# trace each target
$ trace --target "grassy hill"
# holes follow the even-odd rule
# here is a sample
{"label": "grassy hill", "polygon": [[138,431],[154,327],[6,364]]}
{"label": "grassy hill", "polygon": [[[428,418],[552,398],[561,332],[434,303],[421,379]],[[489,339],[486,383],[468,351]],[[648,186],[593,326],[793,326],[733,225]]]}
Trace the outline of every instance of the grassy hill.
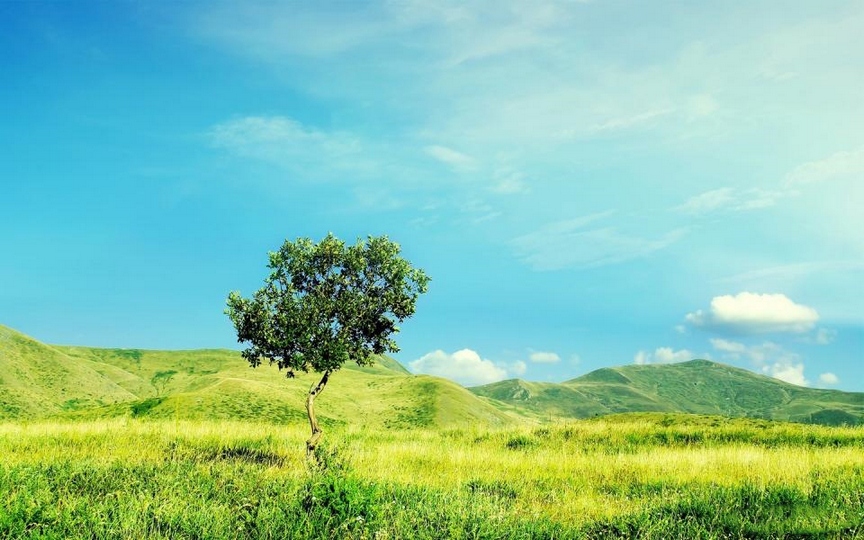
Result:
{"label": "grassy hill", "polygon": [[[277,422],[306,422],[304,399],[309,387],[320,377],[312,372],[289,380],[274,367],[265,365],[253,370],[237,351],[218,350],[161,351],[130,349],[107,349],[47,345],[0,325],[0,419],[59,417],[81,419],[95,419],[127,416],[149,418],[200,420],[205,419],[236,419]],[[392,358],[378,357],[374,366],[361,368],[352,363],[335,374],[315,405],[323,425],[349,423],[372,427],[445,427],[476,423],[501,426],[519,423],[518,417],[501,410],[457,384],[441,378],[411,375]]]}
{"label": "grassy hill", "polygon": [[[509,380],[470,389],[441,378],[412,375],[393,359],[379,356],[374,366],[361,368],[351,363],[335,374],[316,403],[319,418],[325,427],[348,423],[371,427],[449,427],[472,424],[494,426],[635,412],[685,413],[757,418],[835,425],[864,425],[864,394],[804,388],[737,368],[703,360],[667,365],[630,366],[601,369],[561,384]],[[124,416],[184,420],[235,419],[286,423],[305,422],[304,395],[319,376],[311,372],[289,380],[272,365],[251,369],[236,350],[161,351],[130,349],[108,349],[48,345],[0,325],[0,418],[19,419],[58,417],[91,420]]]}
{"label": "grassy hill", "polygon": [[600,415],[631,412],[674,412],[757,418],[837,425],[846,424],[864,424],[864,393],[851,393],[800,387],[742,369],[704,360],[664,365],[635,365],[613,368],[604,368],[560,384],[527,382],[519,380],[509,380],[473,388],[474,394],[494,400],[505,410],[523,411],[537,418],[585,418]]}
{"label": "grassy hill", "polygon": [[136,399],[136,395],[112,379],[101,374],[93,363],[75,361],[61,351],[0,325],[0,418],[29,418],[56,414],[69,410],[117,403]]}

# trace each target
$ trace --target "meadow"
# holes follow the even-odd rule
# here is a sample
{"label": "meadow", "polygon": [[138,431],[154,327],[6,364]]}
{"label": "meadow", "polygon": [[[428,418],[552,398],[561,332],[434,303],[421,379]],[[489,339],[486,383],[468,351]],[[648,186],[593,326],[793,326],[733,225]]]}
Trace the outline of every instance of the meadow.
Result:
{"label": "meadow", "polygon": [[333,426],[327,429],[317,460],[309,465],[303,452],[308,426],[298,422],[283,425],[230,421],[146,420],[125,418],[79,421],[19,421],[0,424],[0,538],[663,538],[864,538],[864,427],[832,427],[691,415],[632,414],[544,425],[501,428],[394,429]]}

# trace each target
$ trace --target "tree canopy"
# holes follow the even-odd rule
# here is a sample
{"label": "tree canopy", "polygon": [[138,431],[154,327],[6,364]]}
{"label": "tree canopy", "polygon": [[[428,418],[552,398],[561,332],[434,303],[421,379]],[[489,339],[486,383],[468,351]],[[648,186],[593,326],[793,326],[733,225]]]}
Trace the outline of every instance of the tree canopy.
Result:
{"label": "tree canopy", "polygon": [[234,324],[239,342],[248,344],[241,354],[256,368],[265,359],[285,370],[288,377],[293,377],[297,371],[314,371],[324,374],[319,384],[311,389],[306,402],[314,437],[307,446],[311,453],[320,433],[312,408],[312,401],[328,381],[330,374],[340,369],[346,362],[353,361],[362,366],[374,364],[373,356],[400,350],[392,336],[400,330],[397,324],[414,314],[417,297],[427,291],[429,279],[422,270],[415,268],[400,255],[400,246],[385,236],[360,239],[353,245],[347,245],[330,233],[317,244],[307,237],[285,242],[278,251],[269,253],[269,274],[263,287],[246,299],[236,291],[229,293],[226,312]]}

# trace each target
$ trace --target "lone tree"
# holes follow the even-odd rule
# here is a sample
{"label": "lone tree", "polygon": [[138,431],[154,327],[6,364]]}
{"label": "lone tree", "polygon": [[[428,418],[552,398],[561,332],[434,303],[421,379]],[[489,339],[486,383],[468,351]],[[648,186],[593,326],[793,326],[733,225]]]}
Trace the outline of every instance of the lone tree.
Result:
{"label": "lone tree", "polygon": [[236,327],[238,342],[249,344],[242,354],[254,368],[265,359],[286,371],[286,376],[292,379],[297,371],[322,373],[320,381],[311,387],[306,398],[306,406],[312,435],[307,442],[307,455],[312,455],[322,435],[314,410],[314,400],[323,390],[333,372],[352,360],[362,367],[374,364],[373,356],[400,350],[391,336],[399,331],[397,323],[413,315],[418,296],[426,292],[429,279],[422,270],[413,268],[400,254],[400,246],[385,236],[358,240],[355,245],[348,246],[330,233],[317,244],[308,238],[286,241],[278,251],[268,253],[270,273],[263,286],[250,298],[243,298],[236,290],[228,295],[226,313]]}
{"label": "lone tree", "polygon": [[177,373],[177,370],[168,370],[166,371],[159,371],[155,373],[151,379],[151,384],[156,390],[158,398],[163,393],[170,382]]}

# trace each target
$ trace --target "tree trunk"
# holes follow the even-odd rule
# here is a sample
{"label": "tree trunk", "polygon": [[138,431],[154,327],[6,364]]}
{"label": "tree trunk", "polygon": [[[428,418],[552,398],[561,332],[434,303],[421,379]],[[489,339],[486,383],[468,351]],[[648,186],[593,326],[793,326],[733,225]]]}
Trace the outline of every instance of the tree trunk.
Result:
{"label": "tree trunk", "polygon": [[306,408],[310,422],[311,432],[311,436],[307,441],[307,459],[312,457],[322,435],[322,431],[318,424],[314,411],[314,400],[323,390],[329,379],[330,371],[325,371],[319,383],[310,388],[306,401]]}

